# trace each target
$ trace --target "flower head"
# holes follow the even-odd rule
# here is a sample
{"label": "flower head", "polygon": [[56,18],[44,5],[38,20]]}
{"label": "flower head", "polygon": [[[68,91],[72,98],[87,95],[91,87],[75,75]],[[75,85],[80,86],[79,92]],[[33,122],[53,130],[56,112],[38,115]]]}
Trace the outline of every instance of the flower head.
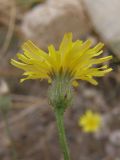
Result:
{"label": "flower head", "polygon": [[60,75],[64,76],[68,76],[70,81],[75,85],[78,85],[77,80],[84,80],[96,85],[98,84],[94,77],[101,77],[112,70],[112,69],[105,65],[101,67],[96,68],[95,65],[98,65],[111,59],[112,57],[113,56],[109,56],[101,58],[95,58],[100,55],[101,55],[103,51],[101,50],[103,46],[103,44],[102,43],[98,43],[95,47],[91,48],[92,41],[88,40],[84,42],[80,40],[78,40],[74,42],[72,40],[72,33],[67,33],[69,34],[65,34],[63,39],[58,50],[56,50],[52,44],[48,48],[48,54],[36,46],[29,40],[23,44],[22,48],[24,53],[22,54],[18,53],[17,56],[20,61],[17,61],[13,59],[11,60],[11,64],[23,70],[25,70],[24,71],[23,75],[27,77],[21,79],[21,82],[27,79],[47,79],[50,83],[54,77]]}
{"label": "flower head", "polygon": [[101,118],[99,114],[98,113],[94,113],[90,110],[87,110],[85,114],[81,117],[80,116],[79,122],[79,126],[81,126],[84,132],[88,133],[89,132],[96,132],[99,128],[101,124]]}

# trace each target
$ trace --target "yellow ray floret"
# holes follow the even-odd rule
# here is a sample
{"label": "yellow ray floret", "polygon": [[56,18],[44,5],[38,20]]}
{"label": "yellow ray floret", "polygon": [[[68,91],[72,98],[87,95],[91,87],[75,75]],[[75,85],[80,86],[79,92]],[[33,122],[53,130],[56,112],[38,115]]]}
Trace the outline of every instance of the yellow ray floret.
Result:
{"label": "yellow ray floret", "polygon": [[93,78],[96,77],[101,77],[112,70],[112,69],[105,65],[102,67],[97,68],[96,65],[103,63],[110,60],[113,56],[109,56],[101,58],[95,58],[100,55],[101,55],[103,51],[101,50],[103,46],[103,44],[102,43],[98,43],[95,47],[91,47],[92,42],[89,40],[83,42],[80,40],[78,40],[74,42],[72,40],[72,33],[67,33],[69,34],[65,34],[63,39],[58,50],[56,50],[52,44],[48,48],[48,53],[45,52],[36,46],[29,40],[23,44],[22,48],[23,50],[23,54],[18,53],[17,56],[19,61],[17,61],[13,59],[11,60],[11,64],[23,70],[24,70],[24,74],[26,77],[20,80],[23,81],[27,79],[47,79],[48,81],[52,81],[53,77],[59,75],[67,75],[71,81],[74,85],[77,85],[77,80],[84,80],[89,82],[95,85],[97,85],[97,81]]}
{"label": "yellow ray floret", "polygon": [[87,133],[90,132],[95,132],[100,128],[101,122],[101,117],[98,113],[94,113],[90,110],[87,110],[85,114],[81,117],[80,118],[78,124],[79,122],[79,126],[81,126],[83,131]]}

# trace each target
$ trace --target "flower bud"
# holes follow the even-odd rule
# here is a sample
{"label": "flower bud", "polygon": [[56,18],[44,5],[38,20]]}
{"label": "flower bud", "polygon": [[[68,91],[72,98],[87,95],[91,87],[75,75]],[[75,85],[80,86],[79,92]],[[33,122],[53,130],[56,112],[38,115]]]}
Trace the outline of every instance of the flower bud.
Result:
{"label": "flower bud", "polygon": [[61,76],[57,76],[59,77],[55,77],[55,78],[52,83],[52,84],[49,89],[49,99],[50,103],[53,107],[53,108],[56,112],[56,108],[58,111],[59,109],[61,113],[65,113],[63,112],[67,109],[66,108],[70,106],[72,102],[72,88],[71,83],[69,79],[69,78]]}

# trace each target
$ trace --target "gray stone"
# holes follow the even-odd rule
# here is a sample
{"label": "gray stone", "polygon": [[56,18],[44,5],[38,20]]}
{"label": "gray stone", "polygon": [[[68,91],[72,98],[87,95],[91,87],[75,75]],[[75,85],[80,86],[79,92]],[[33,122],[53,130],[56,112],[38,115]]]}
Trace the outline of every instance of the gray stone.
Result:
{"label": "gray stone", "polygon": [[88,12],[89,17],[90,17],[94,27],[97,32],[103,40],[105,42],[111,47],[116,55],[120,58],[120,22],[119,18],[120,12],[120,0],[87,0],[83,0],[84,4],[84,8],[85,7],[87,12]]}
{"label": "gray stone", "polygon": [[26,38],[26,39],[30,39],[37,43],[41,48],[46,48],[49,44],[53,43],[57,47],[59,43],[65,32],[73,32],[74,37],[75,39],[86,33],[87,33],[91,30],[91,26],[84,12],[81,2],[78,0],[48,0],[45,4],[39,5],[35,7],[30,11],[25,14],[23,18],[23,22],[21,28],[22,31]]}

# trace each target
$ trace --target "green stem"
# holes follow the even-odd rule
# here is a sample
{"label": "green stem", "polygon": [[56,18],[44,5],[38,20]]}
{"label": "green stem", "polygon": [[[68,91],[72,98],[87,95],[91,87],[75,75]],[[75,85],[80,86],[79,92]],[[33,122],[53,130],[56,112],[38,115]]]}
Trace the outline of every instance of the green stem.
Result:
{"label": "green stem", "polygon": [[63,113],[62,113],[58,110],[56,110],[55,113],[57,125],[59,135],[59,139],[61,148],[62,151],[64,156],[64,160],[70,160],[69,149],[68,151],[68,146],[65,133],[64,126]]}
{"label": "green stem", "polygon": [[6,113],[2,113],[5,125],[6,132],[8,137],[10,140],[12,146],[11,150],[12,154],[11,156],[13,160],[17,160],[17,153],[15,147],[14,141],[12,137],[9,125],[8,118]]}

